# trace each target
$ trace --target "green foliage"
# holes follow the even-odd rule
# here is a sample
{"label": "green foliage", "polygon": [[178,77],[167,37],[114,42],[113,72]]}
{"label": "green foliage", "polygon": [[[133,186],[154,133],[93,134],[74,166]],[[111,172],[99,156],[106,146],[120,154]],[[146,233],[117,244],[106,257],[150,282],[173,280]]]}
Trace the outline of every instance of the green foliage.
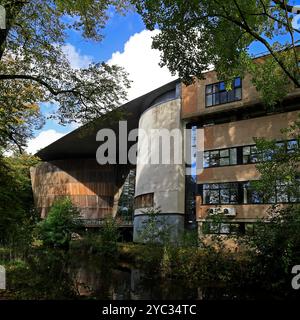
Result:
{"label": "green foliage", "polygon": [[117,242],[120,236],[120,231],[119,233],[118,225],[115,219],[111,217],[108,217],[104,219],[102,227],[100,231],[101,239],[101,251],[106,254],[116,254],[117,252]]}
{"label": "green foliage", "polygon": [[41,300],[48,299],[75,299],[78,293],[74,276],[70,270],[70,259],[69,254],[64,251],[58,250],[42,249],[44,250],[36,250],[28,254],[24,260],[14,260],[6,264],[7,278],[8,296],[13,299],[25,300],[30,299]]}
{"label": "green foliage", "polygon": [[86,252],[114,257],[118,254],[118,241],[120,237],[120,234],[117,221],[111,217],[106,217],[103,221],[100,230],[89,230],[85,233],[81,233],[83,238],[79,241],[75,241],[72,243],[72,247],[82,251]]}
{"label": "green foliage", "polygon": [[[79,32],[84,38],[99,41],[103,38],[102,31],[105,26],[109,16],[108,11],[114,7],[118,12],[124,12],[128,5],[126,0],[119,1],[111,0],[76,0],[66,1],[56,0],[46,1],[42,0],[16,1],[0,0],[0,4],[6,9],[6,30],[0,30],[0,143],[17,144],[19,148],[23,147],[26,141],[32,134],[33,127],[43,124],[43,120],[39,112],[38,102],[48,102],[58,104],[58,109],[50,116],[57,119],[62,123],[77,122],[84,123],[96,118],[120,105],[126,98],[126,92],[131,83],[127,78],[127,73],[120,67],[103,63],[92,63],[84,68],[73,68],[66,54],[68,50],[67,36],[70,29]],[[6,124],[6,117],[10,122]],[[22,121],[22,125],[15,119]]]}
{"label": "green foliage", "polygon": [[38,226],[38,234],[41,239],[46,246],[68,248],[71,240],[71,234],[76,231],[77,231],[81,224],[78,221],[79,216],[79,212],[73,205],[69,198],[59,198],[53,203],[47,216]]}
{"label": "green foliage", "polygon": [[0,243],[11,247],[30,244],[32,240],[32,231],[38,218],[34,208],[33,198],[29,170],[30,167],[38,163],[38,159],[34,157],[26,155],[22,155],[20,156],[4,157],[0,155]]}
{"label": "green foliage", "polygon": [[[173,74],[177,73],[187,85],[195,81],[194,77],[201,79],[206,76],[202,73],[207,70],[213,65],[217,71],[219,79],[225,79],[229,90],[232,79],[237,76],[244,76],[247,72],[252,75],[254,84],[261,94],[263,99],[267,104],[272,106],[278,101],[282,99],[291,88],[291,83],[296,87],[300,88],[299,75],[300,71],[298,66],[299,52],[296,47],[299,42],[300,31],[292,27],[292,19],[296,14],[289,5],[284,4],[288,1],[270,0],[238,0],[220,1],[216,0],[186,1],[177,0],[172,1],[166,0],[132,0],[148,29],[158,28],[161,32],[153,38],[153,47],[161,51],[161,65],[166,65]],[[271,55],[264,61],[253,61],[248,47],[258,43]],[[286,36],[286,42],[279,44],[277,36]]]}
{"label": "green foliage", "polygon": [[160,214],[160,209],[152,209],[152,208],[145,211],[145,214],[147,214],[147,220],[144,221],[142,230],[139,232],[138,237],[140,242],[145,243],[152,245],[169,243],[171,239],[170,239],[172,228],[172,226],[168,225],[166,218]]}
{"label": "green foliage", "polygon": [[[263,194],[266,200],[270,199],[275,196],[276,183],[277,185],[279,181],[281,185],[280,192],[287,194],[291,198],[296,200],[300,198],[299,164],[300,156],[300,121],[296,120],[289,128],[282,130],[283,136],[282,144],[278,145],[275,141],[261,138],[259,139],[255,139],[260,161],[256,166],[261,176],[259,181],[256,181],[252,184],[255,189]],[[289,143],[288,139],[294,139],[297,141],[297,145],[293,145],[293,149],[288,150]]]}
{"label": "green foliage", "polygon": [[[300,135],[299,133],[300,123],[298,119],[288,128],[281,131],[286,137],[279,146],[275,141],[271,141],[264,139],[255,139],[260,161],[256,166],[261,176],[260,180],[252,183],[252,187],[258,192],[264,195],[266,202],[275,197],[275,190],[277,184],[277,194],[284,194],[295,202],[285,206],[272,204],[269,209],[268,215],[265,219],[261,219],[255,226],[255,231],[254,236],[248,236],[239,241],[249,249],[247,253],[250,258],[250,273],[245,277],[244,281],[252,281],[265,287],[276,289],[280,288],[282,292],[288,293],[291,288],[290,283],[291,270],[294,265],[300,264],[300,208],[299,204],[300,195],[299,172],[300,149],[299,141]],[[292,149],[288,148],[288,139],[295,139],[299,144],[294,144]],[[280,188],[278,188],[278,182],[280,182]]]}
{"label": "green foliage", "polygon": [[249,273],[245,275],[244,282],[251,282],[262,287],[274,290],[275,289],[288,294],[291,289],[290,283],[292,266],[300,264],[300,205],[293,205],[285,208],[278,207],[270,209],[268,217],[258,222],[255,226],[255,232],[254,236],[240,239],[241,243],[245,243],[249,249],[247,253],[249,257]]}

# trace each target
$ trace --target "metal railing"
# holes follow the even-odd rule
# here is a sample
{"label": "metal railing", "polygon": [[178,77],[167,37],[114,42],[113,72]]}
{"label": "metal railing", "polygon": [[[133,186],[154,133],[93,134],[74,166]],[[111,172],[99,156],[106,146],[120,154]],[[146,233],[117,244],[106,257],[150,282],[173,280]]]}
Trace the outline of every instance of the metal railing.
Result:
{"label": "metal railing", "polygon": [[[76,220],[82,225],[86,227],[100,227],[104,224],[105,220],[106,219],[92,219],[80,218]],[[115,220],[118,226],[121,227],[129,227],[133,225],[133,221],[132,217],[116,217]]]}

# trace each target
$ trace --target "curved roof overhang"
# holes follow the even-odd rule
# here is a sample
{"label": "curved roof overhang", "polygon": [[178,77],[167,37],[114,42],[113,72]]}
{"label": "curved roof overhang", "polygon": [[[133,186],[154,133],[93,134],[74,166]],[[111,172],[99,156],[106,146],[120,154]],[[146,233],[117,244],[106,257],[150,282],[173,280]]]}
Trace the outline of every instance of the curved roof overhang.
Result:
{"label": "curved roof overhang", "polygon": [[44,148],[38,151],[35,155],[45,161],[73,158],[94,158],[96,155],[96,151],[100,144],[101,143],[96,141],[96,136],[98,131],[103,128],[109,128],[118,133],[119,121],[123,120],[127,121],[127,127],[129,131],[138,127],[140,117],[143,112],[153,105],[153,102],[161,96],[170,91],[175,89],[180,82],[179,80],[175,80],[142,96],[131,101],[123,105],[102,117],[84,125],[66,135]]}

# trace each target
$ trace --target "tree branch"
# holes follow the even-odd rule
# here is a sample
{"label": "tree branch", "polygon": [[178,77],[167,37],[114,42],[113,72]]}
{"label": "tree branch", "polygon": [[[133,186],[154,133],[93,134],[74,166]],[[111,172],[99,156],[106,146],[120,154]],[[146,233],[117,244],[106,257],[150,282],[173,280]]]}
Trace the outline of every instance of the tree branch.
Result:
{"label": "tree branch", "polygon": [[76,90],[76,88],[65,90],[55,90],[50,84],[38,77],[27,75],[17,75],[19,74],[13,75],[6,75],[0,74],[0,81],[3,80],[13,80],[17,79],[22,80],[31,80],[36,82],[47,88],[50,93],[56,96],[60,94],[71,93],[75,95],[81,95],[81,93],[80,92]]}
{"label": "tree branch", "polygon": [[248,24],[242,11],[239,5],[236,0],[234,0],[234,2],[239,12],[244,23],[242,23],[231,17],[227,14],[228,15],[223,18],[227,19],[232,22],[239,26],[245,30],[256,39],[263,44],[264,44],[272,56],[286,74],[292,81],[298,89],[300,86],[300,84],[297,78],[292,74],[287,69],[282,61],[278,57],[274,51],[269,43],[262,37],[251,29]]}
{"label": "tree branch", "polygon": [[277,5],[283,10],[285,10],[290,13],[293,13],[293,6],[287,4],[286,1],[286,0],[283,1],[279,0],[273,0],[273,2]]}

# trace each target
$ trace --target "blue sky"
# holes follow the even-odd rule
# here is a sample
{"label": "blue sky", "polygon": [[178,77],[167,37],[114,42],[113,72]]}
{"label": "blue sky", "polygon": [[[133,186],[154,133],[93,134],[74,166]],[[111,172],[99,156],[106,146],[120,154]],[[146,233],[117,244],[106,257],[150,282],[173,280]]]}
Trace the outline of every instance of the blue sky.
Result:
{"label": "blue sky", "polygon": [[[129,100],[139,96],[148,92],[174,79],[166,68],[161,69],[158,65],[160,59],[158,51],[151,49],[151,38],[157,31],[146,31],[142,20],[138,14],[130,12],[123,16],[114,12],[113,10],[109,10],[110,18],[103,32],[105,37],[101,42],[89,41],[81,37],[80,33],[72,30],[68,31],[68,37],[65,49],[65,53],[74,67],[85,67],[91,62],[98,62],[102,61],[109,62],[123,66],[129,73],[130,78],[133,82],[132,87],[129,92]],[[35,132],[35,138],[28,142],[28,151],[33,153],[51,143],[76,128],[76,125],[61,126],[55,121],[51,120],[47,120],[45,125],[42,129]],[[48,115],[55,110],[56,106],[49,104],[42,104],[41,109],[44,115]],[[251,53],[259,53],[267,50],[261,44],[253,44],[250,49]],[[276,40],[283,42],[287,39],[279,37]]]}

